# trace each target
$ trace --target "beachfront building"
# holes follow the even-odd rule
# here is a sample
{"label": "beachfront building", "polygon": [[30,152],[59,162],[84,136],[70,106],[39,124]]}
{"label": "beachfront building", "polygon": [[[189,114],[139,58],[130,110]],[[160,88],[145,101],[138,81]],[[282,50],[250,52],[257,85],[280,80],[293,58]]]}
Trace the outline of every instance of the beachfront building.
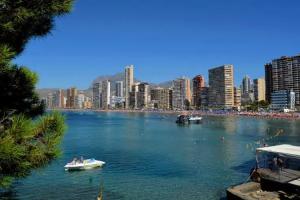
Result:
{"label": "beachfront building", "polygon": [[95,83],[93,85],[93,90],[92,94],[93,92],[92,101],[92,108],[95,109],[100,109],[101,107],[101,96],[102,84],[99,82]]}
{"label": "beachfront building", "polygon": [[92,98],[87,96],[86,95],[83,103],[83,109],[91,109],[92,107]]}
{"label": "beachfront building", "polygon": [[254,97],[255,101],[265,101],[266,99],[266,94],[265,90],[266,92],[265,79],[263,78],[257,78],[259,79],[254,79],[253,81]]}
{"label": "beachfront building", "polygon": [[111,95],[110,107],[114,109],[120,109],[124,108],[125,100],[125,98],[124,97],[112,96]]}
{"label": "beachfront building", "polygon": [[266,64],[265,66],[266,92],[267,100],[269,100],[272,93],[278,91],[287,90],[295,92],[295,102],[296,106],[300,106],[300,55],[289,57],[285,56],[277,59],[275,59],[270,63]]}
{"label": "beachfront building", "polygon": [[233,65],[224,65],[219,67],[215,68],[209,70],[209,106],[214,108],[223,109],[231,109],[234,105],[234,92],[233,69]]}
{"label": "beachfront building", "polygon": [[124,96],[123,92],[124,94],[123,90],[124,92],[123,81],[117,81],[116,84],[116,89],[115,87],[116,91],[115,89],[116,93],[116,97],[123,97]]}
{"label": "beachfront building", "polygon": [[241,105],[241,89],[237,87],[234,87],[234,107],[238,110],[240,109]]}
{"label": "beachfront building", "polygon": [[161,88],[160,87],[152,89],[151,90],[151,102],[153,103],[153,107],[157,109],[167,110],[171,109],[170,100],[170,89],[165,88]]}
{"label": "beachfront building", "polygon": [[184,110],[189,108],[191,103],[191,96],[190,83],[190,79],[183,77],[181,78],[179,78],[173,81],[172,101],[172,105],[173,109],[178,110]]}
{"label": "beachfront building", "polygon": [[201,92],[202,90],[205,86],[205,80],[203,76],[202,75],[198,75],[196,76],[192,79],[193,87],[193,96],[192,103],[195,107],[196,108],[200,108],[201,106]]}
{"label": "beachfront building", "polygon": [[276,110],[281,110],[281,111],[285,109],[294,110],[295,110],[295,100],[296,102],[295,96],[295,92],[287,90],[278,90],[280,91],[276,91],[271,94],[271,109]]}
{"label": "beachfront building", "polygon": [[102,81],[101,99],[101,108],[104,109],[109,109],[110,107],[110,97],[111,99],[110,90],[110,81],[108,80],[104,80],[106,81]]}
{"label": "beachfront building", "polygon": [[54,102],[55,100],[54,105],[54,107],[57,108],[63,108],[65,107],[64,100],[64,96],[63,91],[64,90],[60,89],[56,91],[54,95]]}
{"label": "beachfront building", "polygon": [[130,102],[129,107],[132,109],[143,109],[148,108],[149,102],[149,85],[150,84],[142,82],[144,83],[135,83],[132,87],[130,94]]}
{"label": "beachfront building", "polygon": [[134,66],[132,65],[130,65],[125,67],[125,109],[128,109],[130,106],[130,92],[132,91],[132,87],[134,83]]}
{"label": "beachfront building", "polygon": [[209,87],[203,87],[200,92],[200,107],[198,108],[204,109],[208,107],[209,103]]}
{"label": "beachfront building", "polygon": [[75,108],[78,109],[83,109],[84,108],[85,96],[81,91],[75,98]]}
{"label": "beachfront building", "polygon": [[265,86],[266,98],[266,102],[267,100],[270,104],[271,100],[272,88],[273,83],[272,78],[272,64],[270,63],[266,64],[265,65]]}
{"label": "beachfront building", "polygon": [[140,109],[148,108],[149,100],[150,102],[149,95],[150,91],[149,90],[149,84],[144,82],[138,85],[137,102],[137,108]]}
{"label": "beachfront building", "polygon": [[78,92],[76,88],[74,87],[67,89],[67,95],[66,108],[72,109],[76,108],[76,97]]}

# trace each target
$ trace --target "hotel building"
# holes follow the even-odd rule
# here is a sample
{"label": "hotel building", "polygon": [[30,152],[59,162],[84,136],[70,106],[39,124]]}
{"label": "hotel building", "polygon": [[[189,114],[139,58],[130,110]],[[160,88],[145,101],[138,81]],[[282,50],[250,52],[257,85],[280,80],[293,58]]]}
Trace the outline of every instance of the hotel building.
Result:
{"label": "hotel building", "polygon": [[218,108],[222,108],[231,109],[234,105],[234,94],[233,73],[233,65],[224,65],[219,67],[215,68],[209,70],[209,106]]}
{"label": "hotel building", "polygon": [[151,90],[151,100],[154,105],[154,108],[160,109],[167,110],[171,109],[170,100],[170,89],[162,88],[156,88]]}
{"label": "hotel building", "polygon": [[255,101],[261,101],[266,100],[266,94],[265,90],[266,92],[265,79],[263,78],[258,78],[260,79],[255,79],[253,80],[254,96]]}
{"label": "hotel building", "polygon": [[93,109],[100,109],[101,107],[101,96],[102,84],[99,82],[93,84],[93,88],[92,105]]}
{"label": "hotel building", "polygon": [[265,65],[266,92],[267,100],[269,100],[272,95],[273,92],[285,90],[291,91],[295,92],[295,104],[299,106],[300,104],[300,55],[296,55],[298,56],[287,57],[285,56],[278,59],[274,59],[272,62]]}
{"label": "hotel building", "polygon": [[126,66],[125,71],[125,109],[128,109],[130,104],[130,92],[132,91],[132,87],[134,83],[134,66],[132,65],[128,65],[130,66]]}
{"label": "hotel building", "polygon": [[74,87],[67,89],[67,97],[66,108],[68,108],[72,109],[76,108],[76,99],[77,93],[78,93],[76,88]]}
{"label": "hotel building", "polygon": [[110,107],[110,97],[111,99],[110,90],[110,81],[106,80],[104,81],[102,81],[101,99],[101,108],[104,109],[109,109]]}
{"label": "hotel building", "polygon": [[184,78],[179,78],[173,81],[172,101],[172,105],[173,109],[177,109],[182,110],[189,108],[188,107],[191,103],[191,94],[190,83],[190,79],[183,77]]}
{"label": "hotel building", "polygon": [[192,79],[193,87],[193,104],[196,108],[200,108],[201,106],[201,92],[205,86],[205,80],[203,76],[202,75],[198,75],[196,76]]}

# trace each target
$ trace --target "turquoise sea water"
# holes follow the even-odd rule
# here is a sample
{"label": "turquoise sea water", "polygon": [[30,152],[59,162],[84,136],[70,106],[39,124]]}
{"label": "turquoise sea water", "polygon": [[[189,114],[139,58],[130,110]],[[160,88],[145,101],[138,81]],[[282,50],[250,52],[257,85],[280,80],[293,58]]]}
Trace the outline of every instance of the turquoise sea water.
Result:
{"label": "turquoise sea water", "polygon": [[[205,200],[212,199],[222,199],[225,195],[225,191],[228,186],[246,181],[250,170],[254,165],[254,148],[261,142],[265,142],[271,145],[285,143],[300,145],[300,121],[272,120],[249,118],[225,117],[205,117],[201,125],[178,126],[175,122],[176,116],[172,115],[136,113],[101,113],[85,112],[83,113],[66,113],[68,129],[62,144],[63,155],[44,168],[33,171],[29,177],[17,181],[11,190],[1,194],[0,199],[24,199],[29,200],[52,199],[68,199],[77,200],[81,199],[94,200],[102,187],[104,199],[114,200],[173,199]],[[105,167],[86,171],[72,172],[64,171],[63,166],[77,156],[82,155],[87,158],[94,158],[107,162]],[[279,132],[284,132],[278,136],[274,136]],[[224,137],[224,142],[220,139]]]}

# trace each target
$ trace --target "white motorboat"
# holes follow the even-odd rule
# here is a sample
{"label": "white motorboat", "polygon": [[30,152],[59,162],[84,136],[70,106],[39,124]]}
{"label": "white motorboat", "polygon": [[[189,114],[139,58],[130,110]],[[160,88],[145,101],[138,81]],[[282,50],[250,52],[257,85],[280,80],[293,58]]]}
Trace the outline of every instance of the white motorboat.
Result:
{"label": "white motorboat", "polygon": [[202,117],[198,116],[191,116],[190,118],[189,116],[189,121],[201,121],[202,119]]}
{"label": "white motorboat", "polygon": [[202,121],[202,117],[198,116],[190,116],[188,119],[189,123],[200,123]]}
{"label": "white motorboat", "polygon": [[105,163],[105,162],[97,160],[96,161],[93,157],[92,159],[80,160],[74,159],[72,162],[68,163],[64,166],[65,170],[69,171],[76,170],[83,170],[90,169],[98,167],[102,167]]}

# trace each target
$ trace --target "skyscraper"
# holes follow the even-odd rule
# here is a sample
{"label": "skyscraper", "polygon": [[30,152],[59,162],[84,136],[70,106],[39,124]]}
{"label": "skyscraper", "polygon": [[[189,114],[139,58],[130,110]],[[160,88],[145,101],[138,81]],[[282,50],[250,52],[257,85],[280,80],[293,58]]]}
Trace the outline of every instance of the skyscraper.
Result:
{"label": "skyscraper", "polygon": [[133,109],[143,109],[148,107],[149,101],[149,84],[144,82],[142,83],[137,83],[133,84],[132,89],[130,93],[130,99],[129,97],[130,102],[129,107]]}
{"label": "skyscraper", "polygon": [[123,93],[124,88],[123,87],[123,81],[117,81],[116,84],[116,96],[119,97],[123,97],[124,96]]}
{"label": "skyscraper", "polygon": [[81,91],[76,97],[75,106],[77,109],[83,109],[84,108],[85,96]]}
{"label": "skyscraper", "polygon": [[139,109],[148,108],[149,100],[149,92],[150,94],[149,88],[149,84],[144,82],[142,84],[141,82],[138,86],[137,102],[137,106]]}
{"label": "skyscraper", "polygon": [[127,109],[129,108],[130,100],[130,93],[132,90],[132,86],[134,82],[134,66],[132,65],[128,65],[130,66],[126,66],[125,71],[125,108]]}
{"label": "skyscraper", "polygon": [[64,90],[60,89],[56,91],[55,94],[55,107],[58,108],[63,108],[65,107],[64,102],[64,96],[63,91]]}
{"label": "skyscraper", "polygon": [[256,101],[259,101],[266,100],[266,94],[265,90],[266,92],[265,79],[263,78],[258,78],[260,79],[255,79],[253,80],[254,90],[254,97]]}
{"label": "skyscraper", "polygon": [[102,109],[109,109],[110,107],[110,81],[106,80],[104,81],[102,81],[102,89],[101,96],[102,104],[101,102],[102,106]]}
{"label": "skyscraper", "polygon": [[266,75],[265,73],[266,79],[266,89],[267,97],[269,100],[270,96],[270,92],[272,93],[278,91],[286,90],[295,92],[295,99],[296,105],[300,106],[300,55],[296,55],[298,56],[287,57],[285,56],[278,59],[274,59],[271,64],[266,64],[265,67]]}
{"label": "skyscraper", "polygon": [[101,107],[101,96],[102,84],[98,82],[96,83],[94,83],[93,86],[93,91],[92,104],[93,109],[100,109]]}
{"label": "skyscraper", "polygon": [[239,108],[241,105],[241,89],[236,87],[234,87],[234,107]]}
{"label": "skyscraper", "polygon": [[248,94],[250,93],[252,88],[251,87],[251,80],[249,76],[247,75],[243,78],[242,85],[242,94]]}
{"label": "skyscraper", "polygon": [[209,70],[209,105],[213,107],[227,108],[228,109],[233,107],[234,105],[234,94],[233,73],[233,65],[225,65],[215,68]]}
{"label": "skyscraper", "polygon": [[66,107],[72,109],[76,108],[76,103],[77,89],[74,87],[67,89],[67,100],[66,105],[67,103]]}
{"label": "skyscraper", "polygon": [[205,86],[205,81],[203,76],[202,75],[198,75],[196,76],[192,79],[193,85],[193,104],[196,108],[200,108],[201,104],[201,92]]}
{"label": "skyscraper", "polygon": [[270,104],[271,102],[272,86],[273,86],[272,73],[272,65],[273,64],[269,63],[265,65],[265,84],[266,99]]}
{"label": "skyscraper", "polygon": [[172,99],[172,103],[173,109],[179,109],[181,110],[186,109],[190,106],[191,102],[191,96],[190,83],[190,79],[183,77],[184,78],[179,78],[173,81],[173,86]]}

